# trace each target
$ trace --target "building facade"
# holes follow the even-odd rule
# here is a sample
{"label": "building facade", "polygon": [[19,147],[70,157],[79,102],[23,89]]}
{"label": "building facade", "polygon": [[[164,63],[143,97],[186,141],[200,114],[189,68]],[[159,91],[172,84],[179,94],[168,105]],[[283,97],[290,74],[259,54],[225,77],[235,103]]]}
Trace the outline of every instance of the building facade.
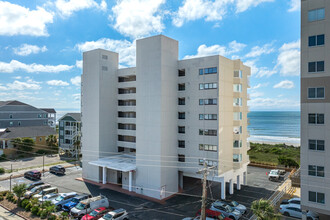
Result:
{"label": "building facade", "polygon": [[[0,128],[17,127],[41,126],[46,126],[52,124],[51,127],[55,128],[54,117],[56,121],[56,111],[53,109],[47,109],[47,111],[40,109],[19,101],[0,101]],[[49,118],[49,110],[53,116]]]}
{"label": "building facade", "polygon": [[201,178],[201,174],[195,173],[203,167],[204,159],[209,166],[216,166],[208,178],[213,181],[221,182],[221,197],[225,199],[226,191],[225,183],[229,183],[230,195],[234,192],[234,182],[239,190],[246,181],[246,170],[249,159],[247,153],[249,146],[247,140],[248,135],[247,126],[247,98],[248,78],[250,74],[250,68],[246,66],[239,60],[230,60],[220,55],[183,60],[178,60],[178,41],[174,40],[162,35],[136,40],[136,67],[118,69],[118,54],[113,52],[100,49],[84,52],[83,57],[82,94],[82,137],[83,177],[96,182],[120,184],[124,189],[158,199],[162,199],[177,193],[179,188],[183,188],[183,176]]}
{"label": "building facade", "polygon": [[301,3],[301,198],[302,210],[312,210],[322,214],[328,215],[326,219],[330,219],[330,183],[329,179],[330,175],[330,149],[328,146],[330,142],[330,68],[329,64],[330,56],[327,51],[330,51],[330,45],[328,36],[330,36],[330,1],[326,0],[302,0]]}
{"label": "building facade", "polygon": [[76,153],[79,154],[80,144],[76,146],[74,142],[80,143],[81,137],[81,114],[79,113],[68,113],[59,119],[59,148],[75,157]]}

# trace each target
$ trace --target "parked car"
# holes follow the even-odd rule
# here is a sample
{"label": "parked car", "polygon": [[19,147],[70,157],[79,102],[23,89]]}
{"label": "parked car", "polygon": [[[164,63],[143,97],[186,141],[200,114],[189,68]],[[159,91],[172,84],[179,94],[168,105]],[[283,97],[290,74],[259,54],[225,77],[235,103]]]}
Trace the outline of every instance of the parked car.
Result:
{"label": "parked car", "polygon": [[41,179],[41,172],[36,170],[32,171],[28,171],[24,173],[24,178],[26,178],[34,180]]}
{"label": "parked car", "polygon": [[223,204],[218,201],[215,201],[212,205],[210,209],[212,210],[219,211],[225,215],[225,216],[235,220],[237,220],[241,218],[242,214],[241,212],[232,208],[228,205]]}
{"label": "parked car", "polygon": [[[230,220],[232,219],[228,218],[222,213],[218,211],[216,211],[209,209],[205,209],[205,213],[206,217],[208,217],[212,219],[223,220]],[[200,217],[201,213],[201,210],[200,210],[196,213],[196,217]]]}
{"label": "parked car", "polygon": [[100,219],[101,220],[128,220],[129,218],[128,219],[128,214],[126,210],[121,208],[121,209],[114,210],[109,212]]}
{"label": "parked car", "polygon": [[76,196],[77,196],[77,193],[75,192],[71,192],[69,193],[60,193],[59,196],[51,201],[55,206],[58,210],[61,210],[63,205],[69,202]]}
{"label": "parked car", "polygon": [[58,188],[56,187],[49,187],[51,188],[47,188],[42,190],[37,194],[33,195],[33,198],[38,198],[38,199],[43,197],[44,196],[48,194],[55,193],[57,194],[58,192]]}
{"label": "parked car", "polygon": [[42,185],[45,183],[41,181],[37,181],[39,182],[34,182],[26,185],[26,190],[28,191],[37,186]]}
{"label": "parked car", "polygon": [[49,184],[43,184],[45,185],[40,185],[33,188],[29,191],[27,191],[24,195],[25,198],[30,198],[34,195],[38,193],[44,189],[49,188],[52,186]]}
{"label": "parked car", "polygon": [[247,208],[243,205],[238,203],[239,202],[233,201],[228,201],[220,200],[222,201],[218,201],[218,205],[219,204],[227,205],[236,210],[237,210],[243,214],[246,212]]}
{"label": "parked car", "polygon": [[84,215],[81,219],[82,220],[96,220],[100,218],[108,212],[114,210],[113,208],[99,207],[101,208],[98,208],[93,211],[89,214]]}
{"label": "parked car", "polygon": [[[197,217],[187,217],[181,220],[200,220],[200,216],[195,216]],[[206,220],[214,220],[217,218],[206,217]],[[221,217],[218,219],[222,220]],[[225,219],[227,220],[229,218]]]}
{"label": "parked car", "polygon": [[49,194],[48,194],[38,199],[39,203],[41,203],[47,201],[51,201],[57,197],[58,197],[58,194],[56,193],[51,193]]}
{"label": "parked car", "polygon": [[80,194],[82,195],[75,196],[71,201],[67,203],[62,206],[63,207],[62,210],[65,211],[70,212],[70,210],[76,206],[79,202],[85,200],[92,197],[90,196],[92,195],[86,194]]}
{"label": "parked car", "polygon": [[301,201],[301,199],[297,197],[298,198],[294,198],[287,200],[289,199],[286,199],[282,200],[281,205],[291,204],[295,204],[300,205]]}
{"label": "parked car", "polygon": [[271,170],[269,174],[268,175],[268,179],[272,181],[272,180],[279,181],[280,177],[280,173],[279,170]]}
{"label": "parked car", "polygon": [[54,166],[50,167],[49,172],[51,173],[64,175],[65,173],[65,168],[62,166],[60,165],[56,165],[58,166]]}
{"label": "parked car", "polygon": [[108,208],[109,207],[109,203],[108,199],[104,196],[100,195],[101,196],[98,196],[83,200],[78,203],[75,207],[71,209],[70,214],[72,217],[76,218],[80,218],[86,214],[88,214],[95,209],[100,207],[104,207]]}
{"label": "parked car", "polygon": [[[280,205],[280,207],[279,212],[285,216],[291,217],[295,217],[301,219],[302,219],[302,213],[301,206],[296,204],[289,204],[285,205]],[[310,211],[308,211],[307,214],[307,220],[317,220],[319,219],[319,215],[317,213]]]}

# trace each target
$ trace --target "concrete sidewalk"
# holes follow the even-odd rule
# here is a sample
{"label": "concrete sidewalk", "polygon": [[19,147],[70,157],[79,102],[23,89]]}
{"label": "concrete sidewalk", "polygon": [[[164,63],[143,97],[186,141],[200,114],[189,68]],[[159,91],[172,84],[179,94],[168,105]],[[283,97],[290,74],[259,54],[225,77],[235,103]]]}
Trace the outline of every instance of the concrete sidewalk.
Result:
{"label": "concrete sidewalk", "polygon": [[13,213],[0,206],[0,220],[24,220],[24,219],[17,215],[16,215]]}

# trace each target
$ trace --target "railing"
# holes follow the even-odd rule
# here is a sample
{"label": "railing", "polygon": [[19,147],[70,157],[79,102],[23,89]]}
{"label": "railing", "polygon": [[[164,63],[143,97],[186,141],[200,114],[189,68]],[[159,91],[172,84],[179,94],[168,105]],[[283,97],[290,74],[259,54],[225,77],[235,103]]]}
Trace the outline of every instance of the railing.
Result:
{"label": "railing", "polygon": [[291,178],[292,186],[295,187],[299,187],[301,186],[301,182],[300,175],[301,177],[300,171],[301,173],[300,168],[297,170],[295,169],[291,171],[290,175],[289,176],[290,180]]}

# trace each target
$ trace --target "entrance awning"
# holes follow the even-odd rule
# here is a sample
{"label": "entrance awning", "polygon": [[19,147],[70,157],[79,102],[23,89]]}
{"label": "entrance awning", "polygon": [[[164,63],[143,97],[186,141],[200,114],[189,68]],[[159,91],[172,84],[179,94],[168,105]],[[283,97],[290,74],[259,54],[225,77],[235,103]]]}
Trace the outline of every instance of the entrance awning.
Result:
{"label": "entrance awning", "polygon": [[124,172],[135,171],[136,169],[136,157],[132,155],[122,154],[123,155],[119,155],[103,158],[101,158],[96,161],[90,161],[89,164],[101,167],[105,167],[111,169]]}

